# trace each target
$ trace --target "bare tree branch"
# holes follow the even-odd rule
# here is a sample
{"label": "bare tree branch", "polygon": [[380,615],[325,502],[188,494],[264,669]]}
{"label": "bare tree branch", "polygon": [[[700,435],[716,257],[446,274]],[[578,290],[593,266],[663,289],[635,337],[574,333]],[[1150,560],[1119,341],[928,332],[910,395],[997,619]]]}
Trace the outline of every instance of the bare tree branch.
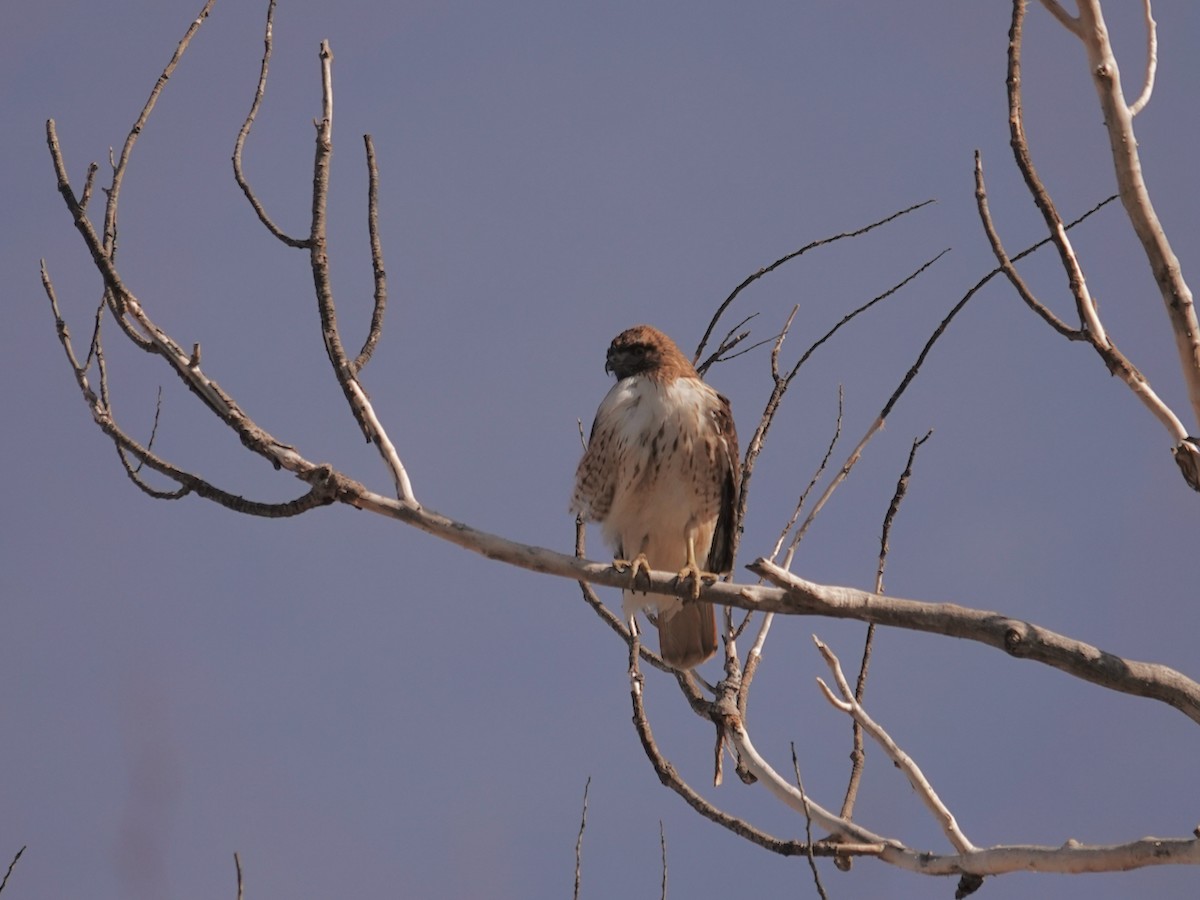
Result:
{"label": "bare tree branch", "polygon": [[1146,28],[1147,48],[1146,66],[1142,90],[1135,102],[1129,107],[1130,117],[1136,117],[1150,101],[1153,91],[1156,76],[1158,59],[1157,24],[1153,16],[1151,0],[1143,0],[1143,9]]}
{"label": "bare tree branch", "polygon": [[1014,657],[1036,661],[1112,690],[1163,701],[1200,724],[1200,685],[1168,666],[1126,659],[1033,624],[988,611],[971,609],[953,604],[903,600],[851,588],[820,585],[805,580],[762,558],[747,567],[753,572],[786,591],[786,597],[760,593],[765,589],[748,586],[739,591],[742,602],[720,599],[732,585],[712,585],[712,601],[754,606],[763,610],[856,619],[889,626],[972,640],[1000,649]]}
{"label": "bare tree branch", "polygon": [[[1058,847],[1020,845],[995,847],[945,855],[917,851],[894,839],[879,836],[854,823],[834,815],[803,795],[797,788],[778,775],[754,747],[742,722],[734,715],[728,715],[726,720],[731,742],[759,781],[780,801],[801,815],[807,812],[815,823],[860,846],[874,848],[879,859],[907,871],[929,875],[992,875],[1024,870],[1073,873],[1123,870],[1151,865],[1200,863],[1200,838],[1145,838],[1119,845],[1089,846],[1070,840]],[[833,848],[844,849],[844,845],[833,844]]]}
{"label": "bare tree branch", "polygon": [[1023,280],[1005,251],[990,213],[983,173],[981,154],[976,150],[975,157],[975,178],[977,206],[986,235],[1002,270],[1026,304],[1056,331],[1070,340],[1088,340],[1086,332],[1081,329],[1072,328],[1060,319],[1036,298]]}
{"label": "bare tree branch", "polygon": [[873,720],[856,698],[843,672],[838,657],[814,635],[813,641],[829,667],[841,696],[840,700],[822,679],[816,679],[828,702],[847,714],[881,746],[895,765],[902,772],[936,820],[947,838],[959,853],[964,855],[974,853],[977,849],[961,830],[955,818],[928,781],[914,760],[898,746],[888,733]]}
{"label": "bare tree branch", "polygon": [[382,333],[383,320],[387,302],[387,279],[378,227],[378,198],[379,176],[373,141],[371,135],[364,135],[368,175],[368,225],[374,284],[373,310],[368,332],[360,352],[353,363],[353,370],[356,375],[360,373],[372,356]]}
{"label": "bare tree branch", "polygon": [[[1200,424],[1200,330],[1191,293],[1153,207],[1141,171],[1130,109],[1125,103],[1117,67],[1098,0],[1079,0],[1079,18],[1069,18],[1053,0],[1043,0],[1043,5],[1083,42],[1109,135],[1121,201],[1144,250],[1167,309],[1195,419]],[[1046,187],[1034,168],[1023,123],[1021,69],[1022,39],[1026,0],[1014,0],[1009,38],[1008,77],[1010,140],[1016,163],[1056,245],[1087,338],[1113,374],[1118,375],[1168,431],[1173,441],[1173,454],[1189,485],[1200,492],[1200,451],[1175,413],[1158,397],[1142,374],[1117,350],[1103,326],[1077,256]]]}
{"label": "bare tree branch", "polygon": [[23,845],[16,853],[8,866],[3,879],[0,879],[0,892],[2,892],[6,886],[9,878],[16,864],[21,857],[27,847]]}
{"label": "bare tree branch", "polygon": [[581,818],[575,846],[575,872],[573,896],[574,900],[579,900],[581,883],[581,866],[583,837],[587,819],[587,808],[591,777],[587,777],[583,794]]}
{"label": "bare tree branch", "polygon": [[[703,816],[745,839],[782,855],[806,854],[821,896],[825,896],[812,856],[872,855],[913,872],[960,875],[959,896],[977,888],[983,875],[1025,869],[1068,872],[1108,870],[1163,863],[1200,864],[1200,840],[1148,838],[1110,847],[975,847],[917,766],[867,714],[862,702],[876,624],[974,640],[1110,689],[1167,703],[1200,723],[1200,684],[1167,666],[1129,660],[1000,613],[882,595],[890,529],[923,438],[915,441],[884,522],[875,592],[814,584],[788,572],[798,541],[884,422],[949,324],[984,284],[1002,271],[1037,315],[1069,339],[1087,340],[1169,428],[1181,468],[1193,465],[1193,485],[1200,491],[1200,448],[1106,335],[1066,231],[1106,203],[1065,225],[1032,166],[1021,120],[1020,37],[1024,0],[1015,1],[1009,67],[1013,150],[1051,236],[1009,259],[991,220],[978,155],[975,196],[999,266],[969,289],[936,328],[888,401],[793,537],[782,567],[773,563],[836,444],[801,497],[771,559],[759,559],[748,568],[770,585],[705,584],[700,599],[748,611],[739,628],[727,611],[724,677],[714,688],[692,673],[675,670],[641,645],[635,621],[623,622],[601,602],[592,585],[627,588],[628,574],[585,557],[583,524],[577,520],[575,556],[493,535],[419,505],[403,464],[358,379],[380,340],[387,301],[387,283],[378,224],[379,175],[372,138],[364,135],[368,178],[367,219],[374,280],[373,311],[362,349],[351,361],[339,330],[328,250],[327,218],[333,134],[332,52],[327,41],[320,48],[322,108],[317,122],[309,237],[290,238],[272,222],[244,176],[241,154],[265,95],[276,0],[269,0],[259,82],[232,153],[235,178],[264,227],[287,245],[308,250],[325,349],[336,378],[365,437],[376,445],[395,485],[395,497],[376,493],[327,464],[317,464],[262,429],[203,371],[198,344],[190,352],[157,325],[120,276],[116,264],[118,198],[131,151],[170,75],[215,0],[208,0],[176,49],[115,160],[101,233],[86,215],[97,166],[90,166],[78,199],[71,186],[53,120],[47,122],[47,142],[61,195],[105,285],[88,355],[80,364],[44,263],[41,276],[61,344],[92,417],[113,442],[130,478],[152,496],[177,499],[191,492],[240,512],[265,516],[293,515],[335,502],[387,516],[497,561],[579,582],[584,599],[627,645],[633,723],[659,780]],[[804,792],[793,747],[794,785],[777,773],[752,744],[746,721],[749,688],[775,613],[857,619],[868,623],[868,640],[854,692],[834,655],[818,641],[841,698],[819,680],[828,700],[855,720],[857,757],[840,815],[827,811]],[[131,438],[114,416],[100,328],[105,304],[134,344],[161,357],[182,381],[251,451],[305,483],[309,491],[287,504],[258,503],[232,494],[158,456],[153,447],[159,412],[146,447]],[[1144,0],[1149,45],[1145,88],[1135,105],[1126,108],[1097,0],[1079,0],[1080,16],[1071,18],[1054,0],[1042,0],[1049,12],[1086,43],[1107,117],[1125,208],[1134,219],[1168,307],[1197,416],[1200,421],[1200,342],[1191,297],[1144,191],[1130,122],[1151,96],[1157,59],[1156,29],[1148,0]],[[759,784],[806,820],[806,840],[779,839],[714,806],[683,780],[656,744],[644,706],[641,658],[674,676],[690,709],[717,727],[717,781],[725,747],[735,752],[742,781]],[[882,745],[933,813],[955,852],[941,855],[920,851],[852,822],[864,730]],[[747,451],[737,518],[744,519],[750,477],[780,403],[803,363],[849,321],[910,283],[939,259],[940,253],[889,289],[845,316],[805,351],[786,375],[780,365],[781,350],[796,315],[795,307],[776,337],[745,347],[750,316],[729,329],[702,369],[770,341],[773,388]],[[1069,327],[1035,299],[1016,271],[1015,262],[1053,240],[1069,277],[1081,328]],[[749,284],[816,247],[865,233],[933,202],[928,200],[860,229],[812,242],[747,277],[718,307],[695,352],[698,361],[725,312]],[[670,572],[650,572],[644,587],[650,592],[689,597],[693,588]],[[764,614],[743,671],[735,643],[754,613]],[[575,896],[579,896],[589,777],[576,845]],[[162,492],[141,479],[143,467],[159,473],[179,487]],[[812,841],[812,822],[835,835],[828,841]],[[665,830],[660,822],[664,898],[667,878]],[[234,854],[240,900],[243,890],[240,858]]]}
{"label": "bare tree branch", "polygon": [[127,136],[118,159],[113,167],[112,179],[107,195],[104,230],[104,250],[111,257],[115,251],[118,204],[124,177],[133,149],[159,97],[190,44],[193,37],[207,18],[216,0],[207,0],[179,42],[174,53],[161,74]]}
{"label": "bare tree branch", "polygon": [[821,900],[828,900],[819,872],[816,866],[815,859],[811,851],[812,843],[812,819],[809,813],[794,742],[790,744],[794,775],[797,788],[805,805],[806,840],[809,845],[810,851],[807,855],[807,859],[816,889]]}
{"label": "bare tree branch", "polygon": [[661,867],[662,874],[661,881],[660,896],[661,900],[666,900],[667,894],[668,867],[667,862],[667,856],[665,836],[665,829],[663,821],[659,819],[660,835]]}
{"label": "bare tree branch", "polygon": [[790,261],[813,249],[845,239],[860,236],[933,203],[933,198],[898,211],[884,218],[853,231],[841,233],[814,241],[778,259],[769,265],[746,277],[719,306],[712,318],[693,355],[693,364],[699,360],[721,317],[741,292],[755,281]]}
{"label": "bare tree branch", "polygon": [[264,51],[261,63],[260,74],[250,109],[237,135],[232,160],[235,180],[261,222],[271,234],[287,246],[299,249],[308,249],[309,239],[295,238],[285,233],[275,224],[266,211],[265,207],[254,192],[245,175],[242,160],[244,146],[261,106],[265,93],[270,59],[273,47],[273,29],[276,0],[269,0],[264,35]]}
{"label": "bare tree branch", "polygon": [[[907,491],[917,450],[933,435],[931,429],[923,436],[912,441],[905,468],[897,481],[895,492],[883,520],[877,570],[874,590],[878,594],[884,594],[883,576],[890,548],[890,536],[893,523]],[[865,762],[862,725],[854,718],[853,725],[851,759],[852,763],[851,772],[840,813],[843,818],[852,818],[855,803]],[[866,635],[853,697],[856,703],[861,705],[864,699],[876,629],[875,623],[869,623]]]}
{"label": "bare tree branch", "polygon": [[[779,839],[758,829],[741,819],[718,809],[688,785],[679,775],[676,769],[659,751],[646,716],[643,697],[644,680],[638,668],[640,642],[635,635],[631,641],[628,660],[633,721],[644,750],[662,784],[675,792],[699,814],[737,835],[784,857],[809,853],[808,843]],[[819,855],[830,855],[834,847],[819,845],[812,850]]]}

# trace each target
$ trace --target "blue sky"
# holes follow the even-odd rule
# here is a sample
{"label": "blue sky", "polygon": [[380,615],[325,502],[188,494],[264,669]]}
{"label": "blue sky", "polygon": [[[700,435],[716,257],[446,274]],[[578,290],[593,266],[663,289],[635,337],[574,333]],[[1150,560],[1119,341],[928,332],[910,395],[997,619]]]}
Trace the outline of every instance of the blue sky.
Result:
{"label": "blue sky", "polygon": [[[772,857],[700,819],[657,782],[630,724],[624,648],[564,582],[498,565],[381,518],[336,506],[283,522],[241,517],[197,499],[155,502],[134,489],[77,394],[40,287],[37,260],[45,258],[77,340],[85,341],[100,282],[56,192],[43,127],[54,116],[74,182],[121,142],[199,1],[10,4],[0,82],[7,127],[1,267],[8,289],[2,404],[9,493],[0,522],[1,861],[29,845],[6,890],[18,898],[234,897],[233,851],[245,865],[248,896],[567,897],[584,782],[591,778],[582,896],[658,896],[662,820],[672,897],[811,893],[805,863]],[[756,474],[740,563],[767,552],[827,445],[844,385],[844,457],[950,307],[994,264],[973,207],[972,152],[982,150],[995,219],[1012,252],[1044,234],[1008,152],[1004,80],[1008,4],[358,3],[282,3],[267,101],[246,151],[247,174],[284,228],[305,231],[322,38],[335,52],[335,145],[330,231],[334,286],[347,345],[359,343],[371,309],[361,134],[373,134],[381,170],[381,227],[392,294],[384,338],[363,379],[426,505],[478,527],[566,551],[574,535],[566,505],[584,427],[607,388],[603,349],[618,330],[645,320],[693,348],[718,303],[749,273],[798,247],[931,198],[938,202],[866,237],[814,251],[753,286],[734,307],[765,338],[800,304],[785,362],[841,317],[949,247],[934,268],[817,353],[792,388]],[[971,301],[802,545],[793,569],[813,581],[871,587],[881,520],[912,439],[933,428],[892,534],[888,592],[1003,611],[1127,656],[1197,673],[1200,505],[1181,485],[1164,432],[1088,349],[1055,336],[998,280]],[[223,3],[202,28],[137,146],[124,190],[118,264],[151,315],[183,344],[201,343],[205,369],[272,433],[385,493],[391,480],[355,427],[323,355],[306,258],[263,232],[233,181],[228,159],[257,78],[265,3]],[[879,633],[867,707],[921,765],[975,844],[1106,842],[1189,834],[1200,819],[1196,725],[1165,705],[1113,694],[979,645],[887,630]],[[794,740],[809,793],[836,808],[845,785],[850,729],[814,687],[825,671],[807,636],[815,632],[848,662],[858,655],[863,625],[792,619],[775,623],[748,714],[757,747],[786,770]],[[1115,190],[1105,135],[1081,47],[1037,6],[1026,25],[1027,124],[1035,160],[1065,217],[1075,216]],[[1195,4],[1158,2],[1159,87],[1136,123],[1147,181],[1188,276],[1197,247]],[[295,481],[247,455],[156,361],[119,344],[109,323],[114,408],[129,431],[147,437],[161,385],[160,452],[235,492],[270,501],[299,494]],[[1185,399],[1162,306],[1130,228],[1114,204],[1074,236],[1114,340],[1180,413]],[[685,709],[670,679],[649,673],[646,698],[662,750],[709,799],[783,837],[801,837],[804,826],[757,788],[709,787],[712,729]],[[1006,876],[985,885],[988,897],[1194,897],[1195,871],[1159,869],[1104,877]],[[856,816],[865,826],[930,851],[948,846],[900,775],[872,746]],[[954,887],[863,860],[847,875],[822,866],[830,896],[949,897]],[[748,437],[771,387],[762,351],[711,370]],[[1130,95],[1141,80],[1143,34],[1135,4],[1110,4],[1109,17]],[[1070,318],[1065,279],[1048,253],[1022,268],[1044,301]]]}

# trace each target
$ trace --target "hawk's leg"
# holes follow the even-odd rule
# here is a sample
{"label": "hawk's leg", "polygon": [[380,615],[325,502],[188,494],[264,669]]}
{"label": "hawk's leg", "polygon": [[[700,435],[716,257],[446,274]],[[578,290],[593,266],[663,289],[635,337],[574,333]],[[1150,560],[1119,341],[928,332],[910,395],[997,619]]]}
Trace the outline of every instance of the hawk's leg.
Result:
{"label": "hawk's leg", "polygon": [[643,594],[649,586],[651,568],[644,552],[639,554],[631,560],[619,559],[613,559],[613,567],[619,572],[630,574],[630,590],[638,589],[638,578],[640,574],[643,578],[646,586],[642,588]]}
{"label": "hawk's leg", "polygon": [[719,577],[714,573],[705,572],[698,566],[695,549],[695,534],[689,529],[687,540],[687,560],[684,566],[678,573],[678,580],[682,582],[690,580],[692,583],[691,600],[698,600],[705,580],[717,581]]}

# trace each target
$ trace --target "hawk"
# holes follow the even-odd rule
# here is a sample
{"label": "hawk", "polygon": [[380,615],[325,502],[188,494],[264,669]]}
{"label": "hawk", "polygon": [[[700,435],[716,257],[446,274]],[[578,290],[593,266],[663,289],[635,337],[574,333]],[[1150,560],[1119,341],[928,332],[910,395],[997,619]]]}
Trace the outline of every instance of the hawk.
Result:
{"label": "hawk", "polygon": [[[587,447],[577,469],[570,511],[601,524],[604,537],[616,554],[614,566],[631,572],[631,588],[623,591],[623,612],[630,620],[640,608],[656,611],[661,657],[678,669],[689,669],[710,658],[718,648],[713,605],[698,601],[703,579],[732,571],[740,470],[738,443],[729,401],[701,380],[693,365],[666,334],[648,325],[638,325],[619,334],[609,346],[605,369],[618,379],[598,408]],[[692,599],[685,603],[675,596],[635,594],[637,578],[653,569],[678,571],[680,580],[692,580]]]}

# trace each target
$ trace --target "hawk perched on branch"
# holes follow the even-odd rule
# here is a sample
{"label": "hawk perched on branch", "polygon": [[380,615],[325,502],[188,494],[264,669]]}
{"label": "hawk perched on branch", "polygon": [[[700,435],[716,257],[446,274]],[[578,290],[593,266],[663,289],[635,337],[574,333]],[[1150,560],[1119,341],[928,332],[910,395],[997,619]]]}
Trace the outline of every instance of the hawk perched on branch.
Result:
{"label": "hawk perched on branch", "polygon": [[713,655],[718,645],[713,605],[698,601],[703,579],[732,571],[740,465],[737,437],[728,400],[702,381],[693,366],[669,337],[649,325],[638,325],[619,334],[608,348],[606,369],[618,379],[598,408],[587,448],[577,470],[571,509],[585,519],[601,523],[604,537],[618,555],[613,565],[631,572],[631,587],[636,587],[638,575],[653,570],[678,570],[680,580],[692,580],[692,601],[684,603],[673,597],[623,591],[623,611],[629,619],[640,609],[656,610],[661,656],[679,669],[693,668]]}

